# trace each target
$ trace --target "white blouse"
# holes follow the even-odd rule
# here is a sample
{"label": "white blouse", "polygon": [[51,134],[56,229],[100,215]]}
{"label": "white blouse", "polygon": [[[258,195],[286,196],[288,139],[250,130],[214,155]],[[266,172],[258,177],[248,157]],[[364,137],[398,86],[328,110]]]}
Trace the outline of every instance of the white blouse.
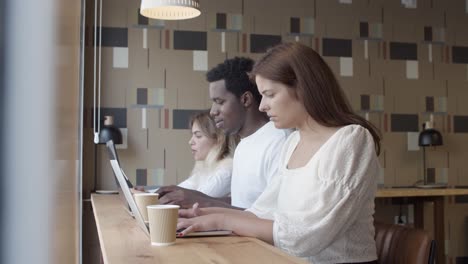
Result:
{"label": "white blouse", "polygon": [[374,211],[374,200],[377,187],[377,177],[381,170],[374,146],[373,138],[368,130],[358,125],[349,125],[341,128],[325,142],[304,167],[293,169],[288,169],[287,164],[300,139],[299,131],[294,132],[288,139],[282,152],[279,173],[268,186],[265,191],[248,211],[253,213],[261,218],[273,220],[273,236],[275,245],[292,255],[304,258],[313,263],[330,263],[363,262],[372,261],[377,259],[374,237],[373,215]]}
{"label": "white blouse", "polygon": [[209,196],[218,198],[220,197],[224,197],[230,194],[231,190],[232,163],[232,158],[224,158],[213,170],[205,170],[199,171],[192,175],[187,179],[179,184],[177,186],[188,189],[196,190],[205,194]]}

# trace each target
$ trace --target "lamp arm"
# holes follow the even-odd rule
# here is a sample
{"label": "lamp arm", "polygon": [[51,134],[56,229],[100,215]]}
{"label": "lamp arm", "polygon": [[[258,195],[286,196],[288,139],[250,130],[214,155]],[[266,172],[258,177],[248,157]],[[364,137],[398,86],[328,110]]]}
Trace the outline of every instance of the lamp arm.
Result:
{"label": "lamp arm", "polygon": [[423,181],[425,186],[426,185],[428,184],[427,181],[427,176],[426,161],[425,146],[423,146],[423,178],[424,176]]}

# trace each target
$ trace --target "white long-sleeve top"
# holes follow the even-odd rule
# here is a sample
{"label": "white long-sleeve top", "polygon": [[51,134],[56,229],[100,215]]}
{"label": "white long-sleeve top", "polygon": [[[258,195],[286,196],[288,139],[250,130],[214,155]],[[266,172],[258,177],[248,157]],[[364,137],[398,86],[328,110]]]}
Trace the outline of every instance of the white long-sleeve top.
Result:
{"label": "white long-sleeve top", "polygon": [[205,194],[212,197],[224,197],[230,194],[231,190],[232,162],[232,158],[225,158],[217,164],[213,169],[206,169],[200,170],[192,174],[189,178],[182,182],[177,185],[183,188],[189,189],[196,190]]}
{"label": "white long-sleeve top", "polygon": [[279,174],[274,178],[265,191],[249,210],[260,218],[273,220],[273,231],[274,245],[293,255],[304,258],[313,263],[341,263],[373,261],[377,259],[374,237],[373,215],[374,211],[374,200],[377,187],[377,178],[381,169],[375,151],[373,139],[368,130],[358,125],[349,125],[341,128],[325,142],[304,167],[293,169],[288,169],[287,164],[300,139],[298,130],[289,137],[281,154]]}

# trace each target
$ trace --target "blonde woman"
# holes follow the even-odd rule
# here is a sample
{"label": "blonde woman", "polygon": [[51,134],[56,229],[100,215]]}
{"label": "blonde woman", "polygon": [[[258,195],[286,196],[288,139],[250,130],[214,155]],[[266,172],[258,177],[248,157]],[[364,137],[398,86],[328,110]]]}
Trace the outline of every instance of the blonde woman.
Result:
{"label": "blonde woman", "polygon": [[192,117],[190,124],[192,132],[192,136],[189,143],[195,161],[195,165],[189,178],[178,185],[178,186],[186,189],[190,189],[198,191],[212,197],[225,197],[230,193],[232,169],[232,154],[236,145],[236,141],[233,136],[226,136],[222,130],[217,128],[208,111],[197,114]]}

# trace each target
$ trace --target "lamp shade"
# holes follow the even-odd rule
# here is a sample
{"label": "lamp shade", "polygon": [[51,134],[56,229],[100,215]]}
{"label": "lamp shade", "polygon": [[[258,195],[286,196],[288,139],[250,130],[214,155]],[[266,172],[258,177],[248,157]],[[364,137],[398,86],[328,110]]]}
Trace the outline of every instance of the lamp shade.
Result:
{"label": "lamp shade", "polygon": [[441,133],[434,129],[430,128],[424,130],[420,132],[418,142],[419,146],[438,146],[443,145],[443,142]]}
{"label": "lamp shade", "polygon": [[199,0],[141,0],[140,14],[149,18],[165,20],[180,20],[193,18],[198,16],[201,14]]}
{"label": "lamp shade", "polygon": [[112,116],[105,116],[104,119],[104,125],[100,131],[99,134],[99,143],[97,144],[105,144],[110,140],[111,140],[116,144],[122,144],[123,141],[121,132],[118,128],[114,126],[114,120]]}
{"label": "lamp shade", "polygon": [[112,141],[116,144],[122,144],[122,135],[119,129],[113,126],[105,126],[100,130],[99,137],[99,144],[105,144],[110,140],[114,140]]}

